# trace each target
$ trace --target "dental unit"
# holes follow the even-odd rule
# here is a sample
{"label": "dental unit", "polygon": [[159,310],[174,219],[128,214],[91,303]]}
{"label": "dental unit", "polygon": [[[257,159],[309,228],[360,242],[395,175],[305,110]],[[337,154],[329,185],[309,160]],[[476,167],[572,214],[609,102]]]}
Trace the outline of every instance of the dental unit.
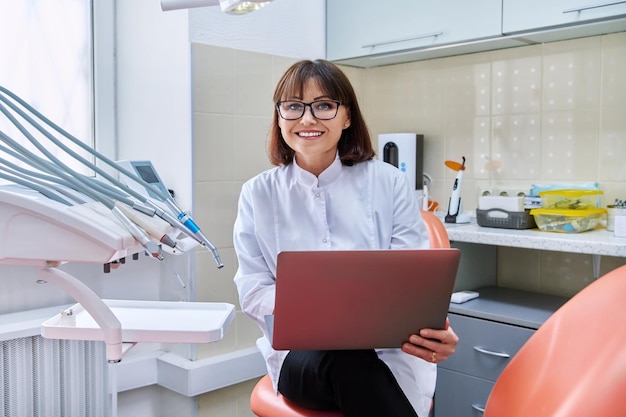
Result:
{"label": "dental unit", "polygon": [[[100,181],[77,173],[64,164],[43,146],[15,117],[4,105],[0,104],[0,110],[40,152],[44,154],[50,161],[43,160],[12,140],[4,133],[0,132],[0,139],[17,150],[39,169],[46,171],[54,170],[53,174],[66,177],[72,184],[73,188],[108,206],[126,224],[125,216],[109,199],[114,198],[142,213],[151,216],[155,215],[164,220],[173,227],[195,240],[203,247],[211,251],[218,268],[224,267],[216,248],[201,230],[190,215],[179,208],[172,197],[128,170],[82,142],[51,121],[19,97],[0,85],[0,100],[35,128],[60,149],[117,187],[112,189]],[[160,199],[171,212],[164,210],[161,204],[157,203],[123,184],[108,173],[69,148],[9,99],[5,95],[19,104],[55,131],[112,168],[121,174],[140,184]],[[142,233],[134,231],[141,242],[148,243]],[[143,205],[133,201],[127,197],[132,197]],[[70,174],[70,179],[64,174]],[[108,198],[101,195],[107,194]]]}
{"label": "dental unit", "polygon": [[[11,183],[0,187],[0,264],[37,266],[37,281],[53,283],[74,298],[93,319],[99,328],[97,337],[88,328],[78,334],[105,341],[107,361],[114,363],[120,361],[124,353],[122,344],[127,342],[122,324],[107,301],[100,299],[84,282],[57,268],[65,262],[87,262],[105,264],[120,263],[128,256],[135,258],[141,251],[163,263],[185,288],[184,280],[165,262],[163,251],[178,256],[198,245],[210,251],[218,269],[223,267],[218,251],[189,214],[180,209],[169,193],[147,182],[135,173],[91,148],[55,124],[15,94],[0,85],[0,112],[27,141],[19,142],[0,129],[0,178]],[[218,340],[234,316],[234,305],[225,303],[177,303],[184,310],[186,304],[193,304],[194,314],[198,314],[199,304],[213,314],[209,321],[216,326],[208,335],[204,327],[200,336],[195,330],[175,340],[182,343],[199,343]],[[146,334],[132,332],[131,341],[168,342],[173,342],[166,331]],[[99,176],[90,176],[76,171],[58,157],[61,152]],[[75,338],[74,329],[49,330],[52,334]],[[93,157],[94,163],[72,149],[62,141],[80,148]],[[144,188],[145,194],[129,187],[122,179],[135,182]],[[97,160],[117,172],[117,178],[96,164]],[[42,144],[40,138],[46,138],[50,143]]]}

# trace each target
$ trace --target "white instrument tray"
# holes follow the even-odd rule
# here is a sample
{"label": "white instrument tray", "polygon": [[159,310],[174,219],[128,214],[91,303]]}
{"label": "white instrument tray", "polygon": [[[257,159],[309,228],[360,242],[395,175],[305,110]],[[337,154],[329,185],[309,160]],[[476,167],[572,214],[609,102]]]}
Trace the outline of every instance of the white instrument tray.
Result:
{"label": "white instrument tray", "polygon": [[[186,343],[205,343],[218,341],[222,339],[226,330],[234,318],[234,305],[227,303],[197,302],[119,300],[103,300],[121,323],[123,342]],[[45,321],[41,326],[41,334],[43,338],[58,339],[83,340],[104,340],[103,331],[89,313],[81,304],[76,304],[71,307],[73,315],[69,318],[60,314]]]}

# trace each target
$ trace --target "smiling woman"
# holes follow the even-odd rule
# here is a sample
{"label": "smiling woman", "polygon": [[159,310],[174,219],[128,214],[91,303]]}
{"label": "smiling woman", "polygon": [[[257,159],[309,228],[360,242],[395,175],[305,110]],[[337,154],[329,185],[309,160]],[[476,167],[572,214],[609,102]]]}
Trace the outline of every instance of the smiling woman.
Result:
{"label": "smiling woman", "polygon": [[[0,1],[0,54],[3,63],[0,67],[0,85],[15,93],[65,130],[92,146],[94,142],[93,79],[91,0],[34,0],[30,1]],[[18,141],[24,141],[19,132],[0,113],[0,130]],[[81,166],[73,166],[77,171],[86,170]],[[0,152],[2,158],[7,156]]]}

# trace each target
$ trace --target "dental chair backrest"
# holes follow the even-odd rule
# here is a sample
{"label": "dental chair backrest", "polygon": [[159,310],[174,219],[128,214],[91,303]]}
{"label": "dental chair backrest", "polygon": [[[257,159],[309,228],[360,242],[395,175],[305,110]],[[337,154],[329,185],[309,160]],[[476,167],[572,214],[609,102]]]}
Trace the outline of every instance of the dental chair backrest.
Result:
{"label": "dental chair backrest", "polygon": [[497,380],[486,405],[484,417],[562,417],[586,417],[591,416],[616,417],[625,415],[626,375],[626,333],[623,320],[626,316],[626,305],[623,299],[626,292],[626,264],[602,276],[578,293],[551,316],[524,345],[507,366]]}

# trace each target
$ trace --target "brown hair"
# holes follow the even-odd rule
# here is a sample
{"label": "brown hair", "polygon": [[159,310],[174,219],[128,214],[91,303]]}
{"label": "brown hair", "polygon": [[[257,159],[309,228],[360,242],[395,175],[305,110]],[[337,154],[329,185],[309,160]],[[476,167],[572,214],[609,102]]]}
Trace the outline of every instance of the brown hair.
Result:
{"label": "brown hair", "polygon": [[[354,90],[346,75],[334,64],[325,60],[303,60],[292,65],[284,74],[277,84],[273,97],[274,103],[287,98],[302,96],[304,86],[308,80],[315,80],[320,88],[328,97],[340,101],[348,110],[351,122],[349,127],[343,130],[338,146],[339,157],[344,165],[350,165],[372,159],[375,154],[373,149],[369,132],[360,110]],[[274,165],[287,165],[292,163],[295,152],[288,146],[283,137],[278,123],[280,118],[275,105],[273,120],[269,136],[269,154],[270,162]]]}

